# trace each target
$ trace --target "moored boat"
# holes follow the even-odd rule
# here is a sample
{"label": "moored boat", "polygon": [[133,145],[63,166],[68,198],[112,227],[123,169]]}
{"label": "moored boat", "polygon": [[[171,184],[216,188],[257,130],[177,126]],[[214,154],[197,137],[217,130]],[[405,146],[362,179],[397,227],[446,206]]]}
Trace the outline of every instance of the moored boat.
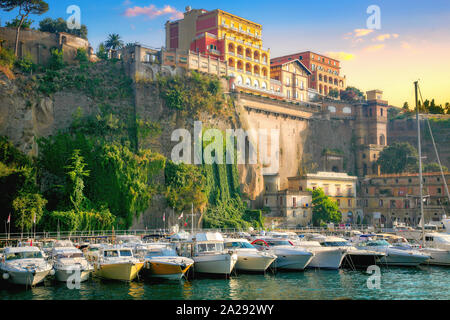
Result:
{"label": "moored boat", "polygon": [[277,256],[268,252],[259,251],[245,239],[225,239],[225,249],[227,249],[235,251],[238,259],[235,266],[236,270],[246,272],[265,272],[275,260],[276,260]]}
{"label": "moored boat", "polygon": [[57,281],[63,282],[67,282],[72,275],[78,274],[79,278],[79,282],[83,282],[89,279],[90,274],[94,269],[84,257],[82,251],[74,247],[54,247],[51,253],[53,260],[53,264],[55,272],[55,277]]}
{"label": "moored boat", "polygon": [[94,262],[94,275],[98,277],[111,280],[132,281],[137,278],[139,273],[143,267],[144,262],[134,257],[131,248],[117,247],[100,248],[98,258],[98,260]]}
{"label": "moored boat", "polygon": [[39,248],[30,246],[31,247],[10,247],[5,249],[3,258],[0,264],[0,270],[3,279],[8,281],[13,284],[29,286],[34,286],[44,281],[45,278],[49,275],[53,275],[54,273],[52,265],[45,260],[43,253]]}
{"label": "moored boat", "polygon": [[147,252],[144,259],[145,259],[144,272],[150,276],[150,277],[159,278],[170,280],[179,280],[183,278],[191,267],[194,265],[194,260],[184,257],[178,256],[176,251],[171,244],[158,243],[147,247]]}

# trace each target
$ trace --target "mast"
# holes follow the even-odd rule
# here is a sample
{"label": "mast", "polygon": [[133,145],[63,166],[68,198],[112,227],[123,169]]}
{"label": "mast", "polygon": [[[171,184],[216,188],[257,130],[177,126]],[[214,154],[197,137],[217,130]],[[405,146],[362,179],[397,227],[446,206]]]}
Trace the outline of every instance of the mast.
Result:
{"label": "mast", "polygon": [[416,117],[418,132],[418,144],[419,166],[419,175],[420,197],[420,207],[421,211],[422,231],[422,245],[425,245],[425,230],[424,226],[425,224],[424,214],[423,201],[423,187],[422,166],[422,161],[421,142],[420,121],[419,116],[418,95],[418,81],[416,81],[415,83],[414,81],[415,87],[415,91],[416,113]]}

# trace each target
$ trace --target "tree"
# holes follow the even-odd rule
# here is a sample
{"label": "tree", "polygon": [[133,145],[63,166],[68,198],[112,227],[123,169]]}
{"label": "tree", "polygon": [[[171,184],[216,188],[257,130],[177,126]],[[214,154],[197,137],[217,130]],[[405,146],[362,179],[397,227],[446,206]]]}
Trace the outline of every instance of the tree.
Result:
{"label": "tree", "polygon": [[106,49],[118,50],[124,47],[124,43],[121,39],[120,35],[118,34],[110,34],[108,37],[107,42],[106,40],[105,45]]}
{"label": "tree", "polygon": [[[440,167],[438,163],[428,163],[430,164],[426,164],[423,169],[423,172],[439,172],[441,171]],[[448,171],[448,168],[444,166],[442,166],[443,171],[446,172]]]}
{"label": "tree", "polygon": [[108,55],[104,42],[100,43],[96,54],[99,59],[106,60],[108,59]]}
{"label": "tree", "polygon": [[69,29],[67,26],[67,21],[62,18],[54,19],[50,18],[46,18],[42,20],[41,20],[39,24],[39,30],[43,32],[56,33],[62,32],[69,33],[87,40],[88,30],[86,25],[81,25],[81,29]]}
{"label": "tree", "polygon": [[69,170],[67,174],[69,178],[70,199],[76,212],[80,212],[81,210],[86,208],[85,204],[87,200],[84,195],[83,191],[85,187],[84,181],[84,177],[89,177],[89,170],[85,170],[86,164],[83,157],[80,154],[80,150],[74,150],[74,151],[70,160],[71,164],[65,168]]}
{"label": "tree", "polygon": [[341,100],[348,101],[356,101],[365,100],[365,96],[363,92],[357,88],[355,87],[350,87],[352,86],[348,87],[343,91],[340,94]]}
{"label": "tree", "polygon": [[0,8],[4,9],[5,11],[9,12],[19,7],[19,13],[17,17],[20,21],[17,27],[16,31],[15,50],[14,52],[16,57],[18,54],[18,47],[20,32],[22,26],[29,15],[34,14],[41,15],[49,10],[49,7],[47,3],[41,0],[0,0]]}
{"label": "tree", "polygon": [[25,193],[22,194],[14,200],[12,206],[13,206],[15,221],[15,226],[22,229],[29,230],[32,228],[33,224],[38,224],[40,220],[43,215],[45,206],[48,201],[38,194]]}
{"label": "tree", "polygon": [[[9,22],[6,22],[5,27],[13,28],[17,28],[19,26],[20,22],[21,21],[17,18],[16,18]],[[22,28],[25,29],[30,29],[31,26],[34,21],[30,19],[25,19],[22,25]]]}
{"label": "tree", "polygon": [[409,105],[408,102],[405,102],[403,105],[402,109],[405,111],[410,111],[409,109]]}
{"label": "tree", "polygon": [[330,89],[328,95],[330,97],[334,98],[338,98],[339,96],[339,91],[336,89]]}
{"label": "tree", "polygon": [[313,210],[312,221],[315,226],[319,226],[323,223],[337,223],[341,222],[342,218],[342,214],[339,210],[337,203],[328,197],[321,188],[319,188],[312,191],[312,202]]}
{"label": "tree", "polygon": [[406,142],[404,143],[395,142],[384,149],[380,154],[377,164],[380,165],[383,174],[388,174],[408,172],[413,172],[417,171],[418,161],[418,154],[416,149],[410,144]]}

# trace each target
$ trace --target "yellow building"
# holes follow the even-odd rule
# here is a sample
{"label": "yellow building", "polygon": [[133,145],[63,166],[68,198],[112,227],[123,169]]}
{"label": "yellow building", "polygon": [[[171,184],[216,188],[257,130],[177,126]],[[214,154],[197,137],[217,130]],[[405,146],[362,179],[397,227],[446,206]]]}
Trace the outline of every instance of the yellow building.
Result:
{"label": "yellow building", "polygon": [[189,51],[219,59],[227,64],[227,75],[235,78],[235,86],[244,91],[249,91],[269,95],[274,93],[270,88],[270,50],[263,47],[262,34],[262,25],[218,9],[212,11],[200,10],[193,10],[186,8],[184,19],[166,23],[166,50]]}
{"label": "yellow building", "polygon": [[275,62],[271,61],[271,78],[280,82],[281,84],[281,91],[286,99],[289,100],[299,102],[308,101],[308,82],[311,71],[299,60],[290,60],[292,61],[279,62]]}

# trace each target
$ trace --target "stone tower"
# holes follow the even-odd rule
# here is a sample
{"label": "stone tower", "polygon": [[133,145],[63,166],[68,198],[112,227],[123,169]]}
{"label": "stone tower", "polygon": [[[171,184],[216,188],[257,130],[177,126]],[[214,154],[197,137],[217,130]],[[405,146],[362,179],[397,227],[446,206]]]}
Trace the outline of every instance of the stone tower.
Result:
{"label": "stone tower", "polygon": [[356,163],[358,176],[375,175],[379,175],[379,167],[376,163],[379,157],[380,152],[387,146],[387,128],[388,112],[389,106],[387,101],[382,100],[383,91],[378,90],[367,91],[367,101],[360,103],[356,108],[357,110],[355,128],[357,152],[357,156]]}

